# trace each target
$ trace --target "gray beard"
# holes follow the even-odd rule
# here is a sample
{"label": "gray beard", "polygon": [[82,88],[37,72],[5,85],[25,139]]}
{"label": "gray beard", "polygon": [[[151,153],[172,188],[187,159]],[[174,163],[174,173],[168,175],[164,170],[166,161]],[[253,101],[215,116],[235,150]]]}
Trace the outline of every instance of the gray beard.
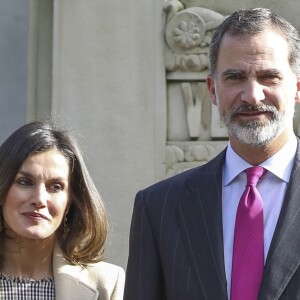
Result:
{"label": "gray beard", "polygon": [[[275,107],[270,105],[261,104],[258,106],[253,106],[245,104],[231,110],[227,115],[219,109],[220,118],[227,128],[229,134],[240,142],[244,144],[255,146],[262,146],[266,144],[279,135],[283,132],[287,125],[287,113],[279,113]],[[251,111],[262,111],[271,113],[271,118],[265,121],[253,121],[239,122],[234,119],[236,114],[243,112],[248,112]]]}

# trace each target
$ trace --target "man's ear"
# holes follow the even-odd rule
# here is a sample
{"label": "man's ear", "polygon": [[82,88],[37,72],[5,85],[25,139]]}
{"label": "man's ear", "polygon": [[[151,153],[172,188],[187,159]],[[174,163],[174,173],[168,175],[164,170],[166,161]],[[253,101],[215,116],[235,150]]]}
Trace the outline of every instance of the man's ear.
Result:
{"label": "man's ear", "polygon": [[297,91],[295,97],[295,103],[300,103],[300,78],[298,78],[297,83]]}
{"label": "man's ear", "polygon": [[215,89],[215,83],[213,78],[211,74],[209,74],[206,81],[207,85],[211,100],[213,104],[217,105]]}

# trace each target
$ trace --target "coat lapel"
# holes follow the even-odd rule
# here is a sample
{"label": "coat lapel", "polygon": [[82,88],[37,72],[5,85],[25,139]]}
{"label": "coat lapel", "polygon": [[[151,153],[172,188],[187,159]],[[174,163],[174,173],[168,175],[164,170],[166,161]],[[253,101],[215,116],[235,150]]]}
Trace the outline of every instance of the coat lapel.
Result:
{"label": "coat lapel", "polygon": [[85,278],[84,273],[88,271],[80,266],[76,266],[68,264],[63,257],[61,251],[58,246],[56,246],[53,257],[53,264],[55,287],[55,292],[56,300],[98,300],[98,291],[88,285],[89,284],[81,278]]}
{"label": "coat lapel", "polygon": [[222,168],[225,156],[225,151],[224,151],[209,163],[193,172],[188,180],[188,197],[185,199],[180,199],[178,206],[178,214],[181,231],[195,277],[197,278],[201,288],[207,299],[227,299],[226,278],[225,273],[223,247],[222,216]]}
{"label": "coat lapel", "polygon": [[299,266],[300,264],[300,183],[300,151],[299,142],[294,165],[285,198],[274,234],[270,247],[266,262],[263,278],[259,295],[259,299],[278,299],[286,287]]}

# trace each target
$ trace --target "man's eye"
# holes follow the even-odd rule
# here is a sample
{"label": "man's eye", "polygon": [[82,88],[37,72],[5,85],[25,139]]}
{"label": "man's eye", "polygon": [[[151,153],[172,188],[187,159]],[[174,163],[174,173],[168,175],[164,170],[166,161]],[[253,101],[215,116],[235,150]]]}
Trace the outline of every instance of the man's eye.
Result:
{"label": "man's eye", "polygon": [[262,81],[271,81],[276,82],[280,80],[281,79],[277,76],[273,75],[268,75],[261,78]]}
{"label": "man's eye", "polygon": [[243,79],[243,76],[239,75],[231,75],[226,78],[226,79],[231,80],[239,80]]}
{"label": "man's eye", "polygon": [[233,75],[229,75],[225,77],[225,81],[239,81],[244,79],[244,76],[237,74],[231,74]]}

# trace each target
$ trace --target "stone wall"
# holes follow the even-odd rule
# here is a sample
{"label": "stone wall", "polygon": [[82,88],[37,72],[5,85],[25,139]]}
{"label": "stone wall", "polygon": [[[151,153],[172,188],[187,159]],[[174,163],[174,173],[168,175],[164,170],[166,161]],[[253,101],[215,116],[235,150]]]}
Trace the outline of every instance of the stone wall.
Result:
{"label": "stone wall", "polygon": [[[54,1],[53,7],[50,0],[31,0],[31,10],[40,14],[31,30],[32,45],[31,52],[35,51],[39,54],[35,64],[36,70],[46,70],[47,78],[39,78],[38,73],[32,74],[29,88],[32,104],[30,118],[43,118],[44,114],[50,114],[63,123],[74,128],[80,136],[92,175],[105,201],[110,221],[110,236],[106,253],[108,261],[125,266],[127,261],[129,228],[134,197],[138,190],[166,177],[203,163],[217,154],[226,144],[226,132],[218,120],[216,111],[211,107],[205,85],[205,80],[208,69],[207,53],[211,34],[221,20],[233,11],[240,7],[266,6],[280,13],[300,28],[297,12],[300,5],[294,1],[287,1],[283,3],[276,1],[228,1],[126,1],[66,0]],[[52,36],[50,46],[42,48],[43,44],[35,37],[39,31],[43,37]],[[192,40],[184,40],[183,33],[192,32]],[[37,97],[33,92],[33,87],[39,92]],[[45,27],[41,26],[44,15]]]}
{"label": "stone wall", "polygon": [[7,136],[14,130],[25,122],[26,118],[26,103],[27,81],[27,53],[28,41],[28,1],[24,0],[12,0],[8,1],[1,1],[0,4],[0,87],[1,94],[0,107],[0,143],[2,143]]}

